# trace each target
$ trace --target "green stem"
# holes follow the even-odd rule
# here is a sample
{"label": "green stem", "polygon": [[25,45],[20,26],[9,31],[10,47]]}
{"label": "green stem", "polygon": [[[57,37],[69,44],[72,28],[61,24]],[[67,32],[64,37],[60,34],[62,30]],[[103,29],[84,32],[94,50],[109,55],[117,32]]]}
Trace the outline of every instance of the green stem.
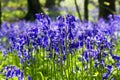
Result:
{"label": "green stem", "polygon": [[60,60],[61,72],[62,80],[63,78],[63,70],[62,66],[63,68],[62,61],[62,53],[60,53],[61,55],[60,56]]}
{"label": "green stem", "polygon": [[[77,65],[76,62],[76,60],[77,58],[75,53],[75,69]],[[77,70],[76,72],[75,79],[77,80]]]}
{"label": "green stem", "polygon": [[70,80],[70,76],[69,75],[70,75],[70,71],[69,70],[70,65],[69,62],[70,64],[69,55],[67,52],[67,64],[68,68],[67,66],[68,69],[68,80]]}
{"label": "green stem", "polygon": [[53,51],[53,61],[54,73],[54,79],[56,79],[56,75],[55,68],[55,55]]}
{"label": "green stem", "polygon": [[92,80],[92,58],[90,58],[90,80]]}
{"label": "green stem", "polygon": [[[83,74],[83,72],[84,70],[83,71],[84,67],[83,64],[84,66],[83,61],[83,52],[84,50],[82,46],[82,53],[81,51],[82,55],[82,75]],[[82,77],[82,80],[83,80],[83,75],[82,76],[81,79]]]}
{"label": "green stem", "polygon": [[45,62],[45,58],[44,60],[45,56],[45,50],[43,50],[43,69],[45,65],[44,66]]}

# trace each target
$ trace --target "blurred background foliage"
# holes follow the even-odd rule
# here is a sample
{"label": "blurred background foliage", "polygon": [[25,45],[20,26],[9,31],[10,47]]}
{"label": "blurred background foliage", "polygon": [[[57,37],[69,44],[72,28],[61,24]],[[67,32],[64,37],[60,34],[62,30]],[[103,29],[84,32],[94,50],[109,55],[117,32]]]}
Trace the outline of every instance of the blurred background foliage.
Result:
{"label": "blurred background foliage", "polygon": [[[75,0],[39,0],[39,2],[41,6],[40,6],[42,10],[43,10],[45,14],[47,14],[54,20],[56,16],[61,15],[71,14],[77,17],[79,17],[78,12],[75,10],[77,10],[74,2]],[[2,13],[1,18],[2,22],[5,21],[13,22],[18,21],[22,19],[24,19],[28,12],[28,4],[27,0],[5,0],[1,0],[1,9]],[[85,12],[84,7],[84,3],[85,5],[84,1],[88,1],[88,17],[89,15],[88,19],[90,20],[94,20],[95,22],[98,18],[99,9],[99,5],[98,0],[76,0],[80,14],[82,20],[83,18],[84,20],[84,12],[85,14],[84,10]],[[116,0],[115,2],[116,8],[116,14],[120,14],[120,0]],[[105,5],[112,5],[108,2],[104,2]],[[31,0],[28,0],[29,1]]]}

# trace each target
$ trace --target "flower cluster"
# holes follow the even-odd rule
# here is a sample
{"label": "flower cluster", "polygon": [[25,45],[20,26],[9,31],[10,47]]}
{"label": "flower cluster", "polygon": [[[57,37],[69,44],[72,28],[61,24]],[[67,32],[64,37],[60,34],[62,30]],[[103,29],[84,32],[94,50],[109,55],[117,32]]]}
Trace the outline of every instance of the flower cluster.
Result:
{"label": "flower cluster", "polygon": [[[82,53],[79,53],[79,55],[83,56],[78,59],[87,65],[90,62],[91,58],[94,62],[94,67],[98,68],[100,67],[104,67],[106,70],[107,68],[107,73],[103,74],[103,79],[109,78],[108,77],[112,71],[113,70],[112,65],[109,65],[105,62],[107,62],[106,58],[110,57],[114,60],[113,65],[114,63],[116,67],[119,71],[120,69],[120,57],[112,53],[114,49],[117,36],[115,35],[118,30],[120,30],[119,28],[120,22],[119,24],[120,18],[120,17],[115,15],[114,18],[114,19],[110,16],[109,15],[110,20],[108,21],[101,19],[97,22],[92,22],[88,21],[86,22],[82,22],[78,19],[71,15],[66,15],[66,17],[60,16],[58,16],[56,21],[51,21],[51,18],[50,20],[49,16],[41,14],[36,14],[36,21],[32,23],[28,22],[21,21],[21,22],[14,24],[3,23],[2,26],[0,33],[0,48],[2,51],[5,56],[8,52],[17,51],[17,53],[21,63],[28,62],[28,65],[31,59],[35,59],[33,52],[34,51],[41,48],[47,51],[48,53],[49,58],[53,57],[53,54],[59,60],[60,57],[62,57],[63,63],[66,59],[68,54],[73,55],[75,55],[75,51],[78,51],[82,49]],[[12,75],[13,77],[13,73],[12,72],[8,70],[7,77],[8,77]],[[8,74],[9,72],[9,76]]]}
{"label": "flower cluster", "polygon": [[17,77],[18,79],[19,80],[24,80],[24,75],[22,71],[18,68],[17,68],[14,66],[5,66],[3,69],[3,71],[6,77],[6,80],[8,80],[10,78]]}

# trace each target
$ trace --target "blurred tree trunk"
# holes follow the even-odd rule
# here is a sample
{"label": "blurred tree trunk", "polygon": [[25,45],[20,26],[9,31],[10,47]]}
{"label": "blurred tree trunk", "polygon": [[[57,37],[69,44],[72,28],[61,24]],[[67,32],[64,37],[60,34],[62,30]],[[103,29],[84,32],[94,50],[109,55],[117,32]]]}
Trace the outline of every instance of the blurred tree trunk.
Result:
{"label": "blurred tree trunk", "polygon": [[57,0],[46,0],[45,7],[50,8],[55,6],[55,1]]}
{"label": "blurred tree trunk", "polygon": [[101,18],[101,17],[105,19],[108,19],[108,17],[110,14],[114,14],[115,10],[115,0],[98,0],[99,4],[99,18]]}
{"label": "blurred tree trunk", "polygon": [[74,2],[76,9],[77,12],[80,20],[82,21],[81,15],[79,11],[79,5],[78,7],[77,2],[78,1],[74,0]]}
{"label": "blurred tree trunk", "polygon": [[84,19],[87,20],[88,20],[88,8],[89,0],[84,0]]}
{"label": "blurred tree trunk", "polygon": [[58,1],[57,5],[60,6],[61,1],[65,1],[63,0],[58,0]]}
{"label": "blurred tree trunk", "polygon": [[34,20],[35,18],[35,14],[38,13],[44,13],[39,2],[39,0],[27,0],[28,4],[28,12],[26,16],[25,17],[26,20]]}

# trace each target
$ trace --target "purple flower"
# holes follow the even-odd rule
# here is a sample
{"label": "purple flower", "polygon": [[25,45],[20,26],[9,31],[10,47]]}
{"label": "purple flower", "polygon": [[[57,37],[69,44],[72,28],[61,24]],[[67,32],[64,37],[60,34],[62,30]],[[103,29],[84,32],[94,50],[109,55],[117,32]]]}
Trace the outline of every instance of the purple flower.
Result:
{"label": "purple flower", "polygon": [[120,70],[120,63],[117,63],[115,64],[118,70]]}
{"label": "purple flower", "polygon": [[111,65],[107,65],[106,68],[108,71],[112,71],[113,69]]}
{"label": "purple flower", "polygon": [[116,55],[112,55],[112,58],[117,61],[120,62],[120,57]]}
{"label": "purple flower", "polygon": [[28,76],[28,80],[32,80],[31,76]]}
{"label": "purple flower", "polygon": [[110,74],[106,73],[103,73],[103,75],[102,80],[108,79]]}
{"label": "purple flower", "polygon": [[5,72],[6,79],[12,78],[16,76],[17,78],[18,76],[18,80],[24,80],[24,76],[22,71],[18,68],[17,68],[14,66],[5,66],[4,70]]}
{"label": "purple flower", "polygon": [[86,50],[83,54],[84,59],[88,62],[89,60],[89,52],[88,54]]}

